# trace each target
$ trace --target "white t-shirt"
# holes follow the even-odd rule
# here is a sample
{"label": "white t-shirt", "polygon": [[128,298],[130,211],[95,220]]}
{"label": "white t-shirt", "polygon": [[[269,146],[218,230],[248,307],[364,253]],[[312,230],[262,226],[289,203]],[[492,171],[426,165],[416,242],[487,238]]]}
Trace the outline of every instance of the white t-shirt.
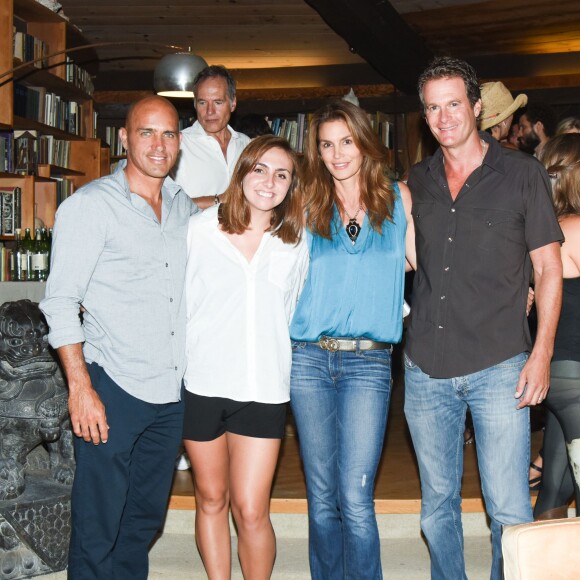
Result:
{"label": "white t-shirt", "polygon": [[227,150],[227,161],[224,156],[217,140],[206,132],[197,120],[192,126],[183,130],[179,157],[176,165],[173,170],[174,179],[190,197],[214,196],[222,194],[228,186],[236,164],[243,150],[250,140],[246,135],[235,131],[228,125],[231,136]]}
{"label": "white t-shirt", "polygon": [[184,379],[186,390],[199,395],[228,398],[235,400],[277,404],[289,401],[291,358],[291,348],[288,328],[308,270],[308,250],[305,237],[296,245],[285,244],[278,238],[266,232],[253,259],[250,263],[218,227],[217,206],[191,217],[188,234],[188,260],[186,270],[186,300],[187,316],[186,347],[187,367]]}

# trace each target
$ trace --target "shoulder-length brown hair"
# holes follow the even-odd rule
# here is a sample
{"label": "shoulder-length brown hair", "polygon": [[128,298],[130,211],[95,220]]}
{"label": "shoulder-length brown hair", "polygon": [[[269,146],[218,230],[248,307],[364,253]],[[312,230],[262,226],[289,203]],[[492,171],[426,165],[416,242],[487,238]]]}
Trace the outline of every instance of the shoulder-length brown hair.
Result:
{"label": "shoulder-length brown hair", "polygon": [[344,210],[342,203],[336,194],[334,182],[319,153],[319,129],[324,123],[341,120],[345,122],[353,141],[364,157],[359,174],[361,195],[361,201],[366,208],[370,224],[379,233],[385,220],[392,221],[394,201],[393,184],[387,176],[389,172],[386,162],[387,151],[372,128],[366,113],[357,106],[342,100],[325,105],[314,113],[310,122],[308,136],[305,147],[305,161],[304,192],[306,208],[306,223],[309,229],[319,236],[329,239],[332,235],[331,228],[334,203],[340,210]]}
{"label": "shoulder-length brown hair", "polygon": [[276,148],[283,150],[291,159],[293,166],[290,186],[287,194],[282,203],[273,209],[271,223],[269,230],[285,243],[295,244],[300,240],[303,226],[303,205],[299,190],[299,162],[296,154],[286,139],[272,135],[262,135],[252,140],[243,151],[236,165],[229,185],[223,196],[223,201],[219,209],[219,223],[224,231],[231,234],[242,234],[248,227],[250,223],[250,208],[243,192],[243,180],[255,167],[262,156],[271,149]]}
{"label": "shoulder-length brown hair", "polygon": [[569,215],[580,215],[580,134],[572,133],[556,136],[549,140],[544,147],[541,154],[541,160],[552,179],[552,196],[557,216],[562,217]]}

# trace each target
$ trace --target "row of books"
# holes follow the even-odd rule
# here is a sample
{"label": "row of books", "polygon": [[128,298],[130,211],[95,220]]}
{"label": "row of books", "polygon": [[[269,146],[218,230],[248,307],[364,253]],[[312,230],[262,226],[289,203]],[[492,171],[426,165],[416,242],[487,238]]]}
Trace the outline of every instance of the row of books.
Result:
{"label": "row of books", "polygon": [[119,135],[119,127],[110,126],[106,126],[104,133],[104,141],[108,144],[110,149],[111,155],[116,156],[120,156],[124,154],[124,149],[121,142]]}
{"label": "row of books", "polygon": [[0,172],[12,173],[14,170],[14,138],[12,132],[0,132]]}
{"label": "row of books", "polygon": [[39,164],[46,164],[53,165],[64,168],[68,168],[70,163],[71,141],[65,140],[57,139],[50,135],[41,135],[38,140],[38,155],[37,159]]}
{"label": "row of books", "polygon": [[[48,53],[48,45],[41,40],[24,32],[15,31],[13,38],[13,57],[23,62],[31,61],[37,59],[42,59],[46,57]],[[44,60],[40,60],[34,63],[34,67],[41,68],[44,66],[45,62]]]}
{"label": "row of books", "polygon": [[[279,118],[267,119],[272,131],[274,135],[285,137],[293,148],[299,153],[303,153],[305,140],[308,132],[310,114],[298,113],[295,118]],[[385,146],[391,150],[394,146],[394,124],[391,116],[381,112],[368,113],[368,117],[371,125]]]}
{"label": "row of books", "polygon": [[15,236],[15,230],[21,228],[21,189],[18,187],[0,187],[0,236]]}
{"label": "row of books", "polygon": [[57,207],[68,197],[73,194],[74,190],[73,182],[69,179],[64,178],[60,177],[54,177],[52,178],[56,183],[56,197]]}
{"label": "row of books", "polygon": [[19,84],[14,84],[14,114],[23,117],[34,120],[52,127],[77,135],[84,136],[84,125],[82,121],[82,115],[83,105],[73,101],[66,101],[56,94],[49,92],[43,87],[30,87]]}
{"label": "row of books", "polygon": [[58,166],[64,168],[68,168],[70,164],[71,141],[58,139],[50,135],[39,135],[36,130],[25,131],[17,130],[13,132],[0,133],[0,172],[15,173],[27,175],[36,175],[37,164],[46,164]]}
{"label": "row of books", "polygon": [[283,137],[287,139],[292,147],[294,149],[299,153],[303,153],[304,141],[308,127],[306,113],[298,113],[295,119],[281,118],[267,119],[274,135]]}
{"label": "row of books", "polygon": [[94,86],[92,77],[86,70],[78,66],[67,55],[66,60],[66,81],[81,89],[90,96],[94,93]]}

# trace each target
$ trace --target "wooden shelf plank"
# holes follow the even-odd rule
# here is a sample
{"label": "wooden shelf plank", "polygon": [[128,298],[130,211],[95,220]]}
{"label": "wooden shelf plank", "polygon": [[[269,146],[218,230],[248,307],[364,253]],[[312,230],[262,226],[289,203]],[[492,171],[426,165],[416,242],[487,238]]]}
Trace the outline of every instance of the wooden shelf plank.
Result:
{"label": "wooden shelf plank", "polygon": [[60,139],[75,141],[81,141],[85,140],[85,137],[80,135],[76,135],[48,125],[39,122],[34,120],[18,116],[14,116],[14,129],[19,130],[36,130],[44,134],[52,135]]}

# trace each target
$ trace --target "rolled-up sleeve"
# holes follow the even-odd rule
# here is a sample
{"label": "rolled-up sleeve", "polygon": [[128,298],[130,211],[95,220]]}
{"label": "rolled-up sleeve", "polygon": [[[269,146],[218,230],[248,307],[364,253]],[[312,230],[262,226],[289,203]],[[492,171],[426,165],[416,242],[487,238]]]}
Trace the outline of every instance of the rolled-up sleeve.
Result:
{"label": "rolled-up sleeve", "polygon": [[50,345],[55,349],[65,345],[83,343],[85,339],[80,317],[80,308],[106,239],[106,221],[105,209],[98,196],[91,192],[89,187],[76,193],[60,205],[56,216],[52,242],[51,269],[46,288],[45,297],[39,305],[47,320],[50,330],[48,337]]}

